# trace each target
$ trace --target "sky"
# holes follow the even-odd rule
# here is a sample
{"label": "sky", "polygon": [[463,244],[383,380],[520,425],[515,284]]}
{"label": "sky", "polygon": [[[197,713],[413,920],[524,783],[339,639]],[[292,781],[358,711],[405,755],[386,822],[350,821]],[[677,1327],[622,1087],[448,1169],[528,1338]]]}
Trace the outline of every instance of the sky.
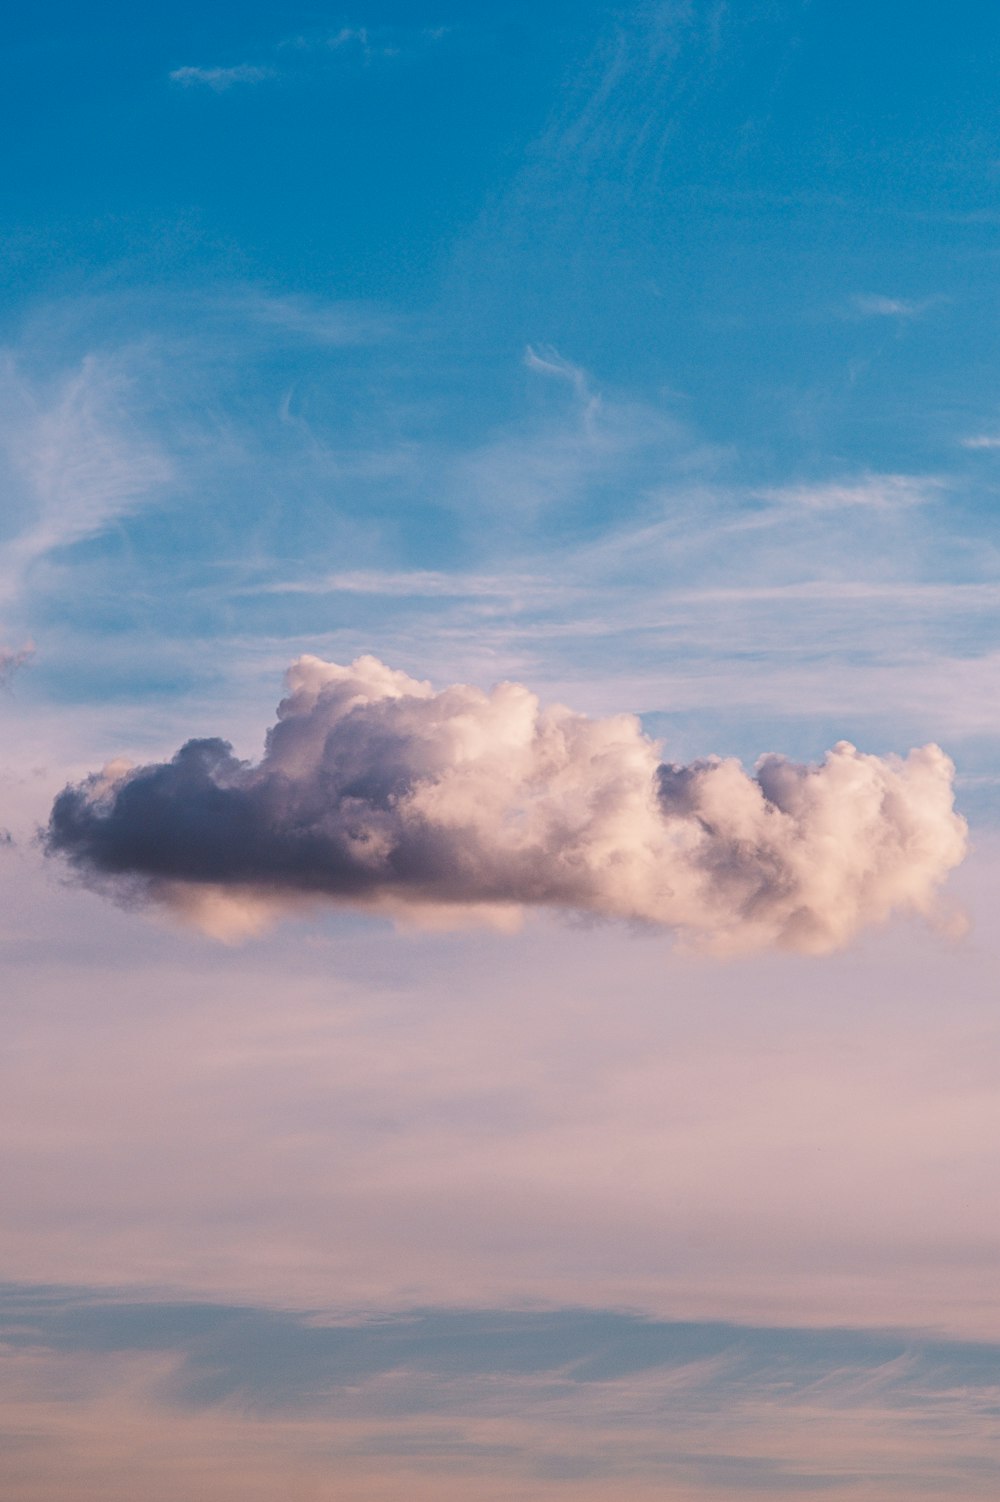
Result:
{"label": "sky", "polygon": [[55,4],[5,16],[0,171],[0,1155],[0,1488],[8,1502],[534,1502],[993,1499],[1000,1456],[1000,1031],[995,896],[1000,878],[1000,390],[996,378],[1000,241],[1000,17],[994,10],[808,0],[387,4],[351,11],[271,0]]}

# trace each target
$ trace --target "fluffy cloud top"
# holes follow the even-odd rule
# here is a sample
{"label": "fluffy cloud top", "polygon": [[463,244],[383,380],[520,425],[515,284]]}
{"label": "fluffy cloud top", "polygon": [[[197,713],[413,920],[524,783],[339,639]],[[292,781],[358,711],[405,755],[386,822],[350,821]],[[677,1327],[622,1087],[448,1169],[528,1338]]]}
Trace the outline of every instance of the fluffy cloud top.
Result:
{"label": "fluffy cloud top", "polygon": [[752,777],[734,760],[711,758],[685,766],[660,763],[658,748],[631,714],[594,720],[559,706],[544,708],[525,686],[507,681],[488,693],[460,684],[438,692],[369,656],[345,667],[306,655],[289,668],[288,688],[259,765],[240,761],[222,739],[189,741],[170,762],[138,767],[118,762],[57,796],[51,815],[46,848],[67,857],[81,875],[123,898],[163,902],[222,935],[245,932],[304,899],[348,902],[432,921],[445,917],[515,918],[524,907],[546,906],[660,925],[721,950],[776,946],[811,952],[830,951],[897,910],[933,916],[938,886],[965,853],[966,827],[953,808],[951,762],[936,745],[881,759],[840,741],[819,766],[801,766],[773,754],[761,759]]}

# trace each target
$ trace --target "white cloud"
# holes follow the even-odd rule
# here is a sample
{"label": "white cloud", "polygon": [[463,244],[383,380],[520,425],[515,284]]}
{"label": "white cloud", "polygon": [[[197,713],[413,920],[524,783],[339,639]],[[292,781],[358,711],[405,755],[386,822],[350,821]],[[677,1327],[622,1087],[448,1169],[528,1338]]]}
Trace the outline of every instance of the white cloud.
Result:
{"label": "white cloud", "polygon": [[943,488],[943,482],[938,477],[890,473],[863,474],[855,480],[822,482],[766,488],[757,493],[762,497],[775,503],[815,511],[826,511],[862,507],[884,510],[924,504]]}
{"label": "white cloud", "polygon": [[206,87],[215,92],[224,92],[237,85],[259,83],[276,77],[276,70],[268,66],[245,64],[226,67],[218,66],[209,67],[189,65],[180,67],[170,72],[169,77],[170,81],[183,87]]}
{"label": "white cloud", "polygon": [[555,350],[547,346],[537,350],[529,344],[525,349],[524,360],[526,367],[535,372],[566,381],[571,387],[583,407],[589,412],[594,412],[600,404],[600,399],[592,390],[586,371],[563,357]]}
{"label": "white cloud", "polygon": [[369,34],[366,28],[344,26],[327,38],[327,44],[330,48],[335,49],[355,43],[367,48],[369,40]]}
{"label": "white cloud", "polygon": [[392,571],[380,570],[357,570],[327,574],[318,578],[272,582],[242,591],[246,593],[319,595],[343,593],[407,599],[488,597],[505,599],[529,591],[533,599],[559,597],[566,591],[539,575],[500,574],[496,575],[464,574],[425,570]]}
{"label": "white cloud", "polygon": [[324,302],[318,299],[289,295],[271,295],[259,289],[247,287],[228,296],[215,299],[210,303],[212,311],[253,322],[268,332],[287,333],[307,342],[335,347],[346,347],[373,343],[387,336],[395,326],[388,316],[364,305],[342,301]]}
{"label": "white cloud", "polygon": [[138,891],[174,907],[209,930],[241,936],[291,905],[323,899],[402,913],[420,922],[458,916],[509,922],[522,907],[552,907],[664,926],[721,951],[779,947],[822,954],[846,944],[860,929],[900,910],[935,916],[937,887],[965,855],[965,825],[952,811],[952,763],[933,744],[902,758],[865,755],[843,741],[816,767],[764,756],[751,778],[735,760],[712,758],[685,766],[659,763],[659,749],[630,714],[596,721],[557,706],[547,709],[520,683],[501,683],[488,694],[461,684],[440,692],[367,656],[346,667],[305,656],[289,669],[288,690],[259,767],[239,762],[221,740],[190,741],[170,763],[136,769],[120,764],[61,794],[53,807],[48,848],[67,856],[81,873],[134,897]]}
{"label": "white cloud", "polygon": [[852,305],[856,312],[865,317],[911,319],[918,317],[937,300],[929,298],[917,301],[874,294],[856,294],[852,299]]}
{"label": "white cloud", "polygon": [[19,594],[30,566],[45,555],[99,533],[113,520],[131,512],[171,478],[172,467],[164,454],[138,431],[128,406],[130,384],[124,370],[108,359],[88,355],[73,372],[44,385],[28,381],[9,357],[0,371],[7,416],[0,429],[0,452],[5,460],[8,500],[8,530],[0,545],[0,593],[10,598]]}

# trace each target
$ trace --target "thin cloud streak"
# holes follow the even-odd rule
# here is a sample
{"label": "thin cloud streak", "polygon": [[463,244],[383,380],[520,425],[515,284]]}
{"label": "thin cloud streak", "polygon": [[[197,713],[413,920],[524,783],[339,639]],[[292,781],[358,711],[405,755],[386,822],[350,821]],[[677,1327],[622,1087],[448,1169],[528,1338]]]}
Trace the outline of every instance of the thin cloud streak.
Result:
{"label": "thin cloud streak", "polygon": [[29,664],[35,654],[35,647],[33,643],[27,643],[18,649],[0,647],[0,686],[5,686],[20,671]]}
{"label": "thin cloud streak", "polygon": [[206,87],[215,93],[221,93],[239,85],[252,85],[273,79],[278,75],[273,67],[249,64],[241,64],[230,66],[210,66],[186,65],[170,71],[169,78],[171,82],[185,88]]}
{"label": "thin cloud streak", "polygon": [[854,482],[823,482],[804,485],[789,485],[765,489],[759,492],[762,497],[783,506],[799,507],[812,511],[830,511],[860,507],[890,510],[924,503],[944,487],[939,477],[890,474],[864,475]]}
{"label": "thin cloud streak", "polygon": [[865,317],[892,318],[911,320],[918,318],[941,299],[937,297],[914,300],[875,294],[856,294],[852,299],[852,305],[855,311]]}
{"label": "thin cloud streak", "polygon": [[[892,1502],[910,1496],[987,1498],[996,1460],[997,1347],[942,1340],[906,1330],[796,1329],[646,1319],[611,1309],[424,1309],[340,1318],[249,1306],[108,1298],[87,1289],[8,1286],[0,1292],[0,1314],[7,1342],[0,1420],[24,1426],[13,1452],[14,1498],[20,1502],[25,1457],[56,1500],[66,1495],[47,1458],[54,1451],[65,1472],[98,1480],[113,1460],[100,1443],[109,1424],[125,1424],[132,1445],[162,1468],[143,1495],[158,1498],[164,1457],[193,1456],[198,1477],[211,1476],[213,1497],[273,1496],[270,1454],[308,1490],[332,1460],[354,1495],[377,1500],[401,1495],[493,1499],[530,1485],[532,1496],[606,1497],[608,1486],[627,1487],[630,1495],[694,1499],[730,1491],[846,1499],[877,1477],[878,1497]],[[77,1408],[86,1414],[86,1449],[44,1394],[72,1379]],[[263,1473],[246,1474],[246,1459],[259,1448]]]}
{"label": "thin cloud streak", "polygon": [[49,391],[26,382],[12,359],[6,361],[1,377],[10,415],[0,435],[14,501],[10,511],[14,526],[0,545],[0,593],[9,599],[19,596],[31,566],[44,556],[98,534],[117,518],[134,511],[169,482],[175,470],[165,454],[136,428],[128,407],[129,382],[125,372],[112,361],[89,355],[72,374],[62,376]]}
{"label": "thin cloud streak", "polygon": [[482,575],[423,570],[403,571],[357,570],[330,574],[316,579],[276,581],[242,588],[240,593],[321,595],[341,593],[405,599],[436,598],[511,598],[523,595],[534,601],[561,598],[568,591],[545,579],[544,575]]}

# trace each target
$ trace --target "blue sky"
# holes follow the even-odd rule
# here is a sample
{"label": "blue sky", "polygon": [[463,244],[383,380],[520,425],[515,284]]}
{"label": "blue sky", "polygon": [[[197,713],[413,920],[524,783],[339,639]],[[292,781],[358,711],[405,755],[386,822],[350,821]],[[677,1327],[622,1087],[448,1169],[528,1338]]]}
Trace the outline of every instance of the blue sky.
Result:
{"label": "blue sky", "polygon": [[[12,1500],[131,1496],[113,1419],[123,1413],[149,1459],[149,1497],[202,1495],[155,1456],[188,1447],[220,1499],[272,1498],[287,1476],[324,1502],[501,1497],[511,1475],[525,1500],[775,1493],[897,1499],[990,1495],[989,1403],[946,1363],[942,1341],[997,1354],[995,903],[1000,805],[998,258],[1000,254],[1000,19],[994,10],[782,0],[635,4],[387,4],[356,12],[303,4],[154,4],[25,7],[6,18],[0,166],[0,960],[4,964],[3,1138],[12,1208],[0,1255],[12,1302],[51,1297],[30,1348],[19,1338],[0,1362],[0,1425],[22,1445]],[[138,867],[105,900],[44,855],[37,836],[59,791],[116,758],[160,764],[190,737],[225,737],[246,760],[259,758],[288,665],[305,652],[342,665],[365,653],[436,687],[514,682],[590,717],[635,714],[671,764],[776,752],[813,763],[843,739],[880,758],[934,741],[952,757],[971,849],[931,927],[870,909],[871,929],[841,955],[704,959],[628,923],[544,912],[516,934],[398,931],[384,915],[293,902],[287,922],[231,948],[147,906]],[[199,1360],[177,1308],[192,1310],[204,1351],[233,1311],[299,1350],[310,1320],[445,1324],[475,1348],[479,1320],[535,1320],[552,1367],[511,1366],[427,1419],[405,1378],[366,1366],[363,1402],[344,1417],[325,1368],[274,1417],[238,1391],[198,1409],[184,1385]],[[602,1376],[607,1449],[568,1474],[594,1412],[552,1331],[571,1327],[582,1350],[605,1319],[626,1346],[642,1321],[747,1331],[719,1368]],[[119,1348],[100,1322],[119,1306],[163,1335]],[[90,1310],[89,1343],[64,1340],[68,1306]]]}
{"label": "blue sky", "polygon": [[[407,5],[366,20],[281,8],[51,10],[22,20],[9,52],[5,218],[9,517],[4,617],[8,651],[34,640],[36,667],[18,693],[93,702],[223,692],[215,671],[262,652],[261,689],[303,644],[341,658],[367,647],[416,670],[478,680],[512,674],[588,708],[635,708],[686,757],[710,749],[751,758],[771,746],[815,756],[839,733],[883,751],[901,740],[946,739],[967,780],[966,801],[986,798],[989,726],[975,709],[996,687],[991,632],[997,415],[992,385],[995,156],[992,126],[994,23],[987,13],[926,22],[893,8],[655,6],[434,14]],[[73,486],[73,514],[25,545],[35,515]]]}

